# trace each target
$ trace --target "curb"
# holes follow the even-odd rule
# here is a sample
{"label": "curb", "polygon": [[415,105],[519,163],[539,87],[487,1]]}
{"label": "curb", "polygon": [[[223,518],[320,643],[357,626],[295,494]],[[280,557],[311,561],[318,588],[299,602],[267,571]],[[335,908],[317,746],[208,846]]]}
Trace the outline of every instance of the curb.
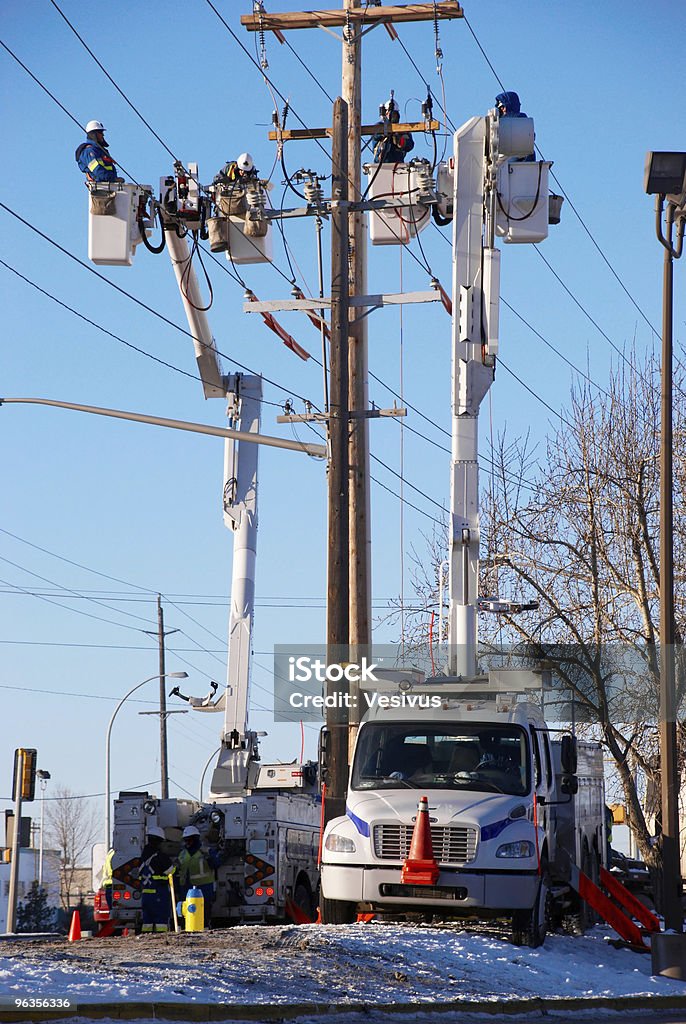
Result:
{"label": "curb", "polygon": [[202,1021],[270,1021],[293,1020],[300,1017],[322,1017],[334,1014],[367,1014],[371,1012],[402,1015],[435,1014],[479,1014],[493,1016],[543,1015],[551,1011],[609,1010],[614,1011],[641,1010],[686,1010],[686,996],[656,996],[541,998],[500,1001],[453,1001],[437,1003],[343,1003],[332,1004],[312,1003],[282,1004],[223,1004],[164,1002],[80,1003],[61,1010],[33,1008],[29,1011],[0,1008],[0,1022],[48,1021],[75,1017],[90,1020],[109,1018],[117,1020],[159,1019],[197,1022]]}

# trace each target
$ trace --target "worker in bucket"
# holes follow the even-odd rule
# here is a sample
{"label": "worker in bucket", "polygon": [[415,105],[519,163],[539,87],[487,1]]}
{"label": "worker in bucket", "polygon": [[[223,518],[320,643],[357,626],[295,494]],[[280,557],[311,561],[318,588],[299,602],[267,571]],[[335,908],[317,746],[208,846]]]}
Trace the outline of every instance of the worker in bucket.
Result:
{"label": "worker in bucket", "polygon": [[[393,163],[404,162],[405,157],[414,147],[414,140],[410,132],[396,133],[387,133],[385,131],[373,136],[372,141],[374,145],[374,163]],[[381,123],[384,128],[400,122],[400,114],[399,107],[394,98],[393,89],[390,98],[380,106],[380,112],[382,119]]]}
{"label": "worker in bucket", "polygon": [[108,144],[105,138],[105,129],[102,123],[96,120],[90,120],[86,126],[86,141],[80,144],[75,153],[75,158],[79,167],[86,175],[88,181],[100,183],[105,182],[124,182],[123,178],[118,175],[116,165],[109,153]]}
{"label": "worker in bucket", "polygon": [[171,858],[163,851],[162,846],[166,838],[163,830],[157,826],[148,826],[146,830],[146,842],[141,855],[141,864],[137,872],[142,887],[142,933],[168,932],[170,910],[170,898],[169,875],[173,869]]}
{"label": "worker in bucket", "polygon": [[[528,116],[521,109],[521,104],[520,99],[517,93],[513,91],[505,91],[498,94],[495,99],[496,110],[500,118],[514,117],[521,118]],[[520,157],[512,158],[513,162],[528,162],[535,161],[535,153],[534,152],[524,157]]]}
{"label": "worker in bucket", "polygon": [[258,177],[258,172],[254,165],[253,158],[247,151],[239,155],[237,159],[228,161],[220,171],[214,176],[214,184],[239,184]]}
{"label": "worker in bucket", "polygon": [[183,846],[177,858],[180,893],[183,899],[191,887],[201,888],[204,899],[204,915],[206,927],[210,924],[212,906],[215,894],[215,869],[218,863],[218,858],[215,850],[205,854],[202,848],[200,832],[197,827],[190,825],[185,828],[182,834]]}

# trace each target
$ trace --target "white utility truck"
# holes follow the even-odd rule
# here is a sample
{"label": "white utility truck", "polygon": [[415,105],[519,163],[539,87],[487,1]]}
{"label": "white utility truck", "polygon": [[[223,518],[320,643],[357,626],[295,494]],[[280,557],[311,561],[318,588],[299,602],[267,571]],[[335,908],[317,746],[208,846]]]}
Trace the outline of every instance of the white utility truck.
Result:
{"label": "white utility truck", "polygon": [[[160,201],[152,204],[161,224],[164,239],[156,248],[149,242],[151,189],[144,187],[105,216],[90,206],[89,257],[100,265],[131,266],[135,247],[141,241],[154,252],[168,250],[188,321],[204,396],[227,400],[228,429],[207,428],[204,432],[226,436],[222,498],[224,522],[234,537],[226,689],[215,701],[216,683],[206,697],[184,697],[177,689],[171,692],[187,701],[193,713],[224,713],[221,742],[207,800],[160,799],[148,792],[122,792],[114,803],[113,829],[110,835],[110,806],[106,810],[106,848],[113,847],[112,912],[105,907],[103,891],[96,898],[96,919],[121,926],[136,923],[141,916],[141,890],[137,872],[148,826],[162,827],[166,837],[162,850],[173,857],[179,852],[183,829],[191,824],[199,829],[204,848],[218,861],[212,922],[283,920],[294,904],[308,917],[315,916],[321,807],[316,763],[260,763],[259,734],[248,728],[258,519],[258,452],[260,443],[324,457],[324,446],[260,435],[261,377],[243,374],[224,374],[197,280],[187,237],[190,233],[195,246],[205,235],[206,196],[212,189],[199,187],[197,165],[191,163],[189,173],[176,164],[174,174],[160,179]],[[227,216],[227,243],[222,245],[234,263],[268,261],[269,226],[259,218],[264,206],[263,184],[256,180],[251,183],[244,217]],[[98,186],[98,192],[130,190],[135,186]]]}
{"label": "white utility truck", "polygon": [[[600,745],[576,742],[568,733],[556,739],[527,690],[541,689],[541,674],[501,671],[469,682],[436,678],[414,683],[407,676],[377,683],[378,699],[363,718],[354,748],[345,816],[332,820],[325,831],[321,869],[322,913],[328,921],[353,921],[358,912],[476,918],[509,917],[515,943],[538,947],[544,940],[548,922],[568,917],[582,927],[591,923],[569,882],[572,863],[597,882],[601,863],[606,859],[603,764]],[[439,869],[434,885],[406,883],[403,878],[421,797],[427,796],[433,856]],[[429,698],[407,708],[409,695]],[[521,692],[506,692],[509,685]]]}

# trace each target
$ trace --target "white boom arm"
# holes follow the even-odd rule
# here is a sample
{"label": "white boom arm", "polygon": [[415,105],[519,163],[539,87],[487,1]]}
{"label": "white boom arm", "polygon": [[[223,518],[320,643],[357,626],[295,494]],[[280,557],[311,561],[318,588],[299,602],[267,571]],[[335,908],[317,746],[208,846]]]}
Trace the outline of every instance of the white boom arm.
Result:
{"label": "white boom arm", "polygon": [[166,231],[166,242],[193,339],[196,358],[205,398],[224,397],[226,393],[221,367],[215,344],[203,306],[204,305],[191,259],[186,237],[179,237],[174,227]]}
{"label": "white boom arm", "polygon": [[[485,118],[472,118],[456,132],[454,139],[455,184],[453,232],[452,409],[450,604],[449,615],[449,674],[467,676],[476,675],[478,573],[479,569],[478,432],[478,408],[494,380],[494,359],[486,354],[484,342],[489,338],[486,310],[490,305],[494,289],[497,305],[498,275],[485,274],[481,256],[484,252],[484,201],[487,122]],[[494,270],[498,270],[497,251],[492,249],[490,257]]]}
{"label": "white boom arm", "polygon": [[493,243],[497,234],[507,242],[538,242],[547,237],[549,217],[548,162],[530,159],[534,146],[533,121],[529,118],[497,118],[494,111],[485,117],[474,117],[459,128],[454,137],[453,254],[451,525],[449,637],[449,675],[472,677],[477,673],[479,542],[478,413],[481,404],[494,380],[499,328],[500,253]]}
{"label": "white boom arm", "polygon": [[[248,706],[255,583],[255,570],[258,520],[257,509],[257,488],[258,446],[251,443],[233,443],[226,441],[223,501],[225,523],[234,533],[230,616],[229,625],[229,650],[223,743],[241,742],[245,739],[248,723]],[[235,394],[230,392],[228,412],[230,420],[240,420],[242,430],[258,434],[260,425],[261,378],[254,376],[229,378],[235,382]]]}

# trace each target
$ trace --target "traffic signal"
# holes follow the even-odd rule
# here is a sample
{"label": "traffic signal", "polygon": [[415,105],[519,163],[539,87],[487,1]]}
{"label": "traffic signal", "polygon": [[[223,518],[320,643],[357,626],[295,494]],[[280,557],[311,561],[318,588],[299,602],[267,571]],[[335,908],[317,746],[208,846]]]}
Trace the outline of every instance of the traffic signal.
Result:
{"label": "traffic signal", "polygon": [[13,797],[16,798],[17,788],[17,777],[20,761],[22,762],[21,777],[20,783],[21,787],[21,800],[28,802],[33,801],[35,797],[35,790],[37,759],[37,750],[33,748],[17,748],[15,752],[13,784]]}

